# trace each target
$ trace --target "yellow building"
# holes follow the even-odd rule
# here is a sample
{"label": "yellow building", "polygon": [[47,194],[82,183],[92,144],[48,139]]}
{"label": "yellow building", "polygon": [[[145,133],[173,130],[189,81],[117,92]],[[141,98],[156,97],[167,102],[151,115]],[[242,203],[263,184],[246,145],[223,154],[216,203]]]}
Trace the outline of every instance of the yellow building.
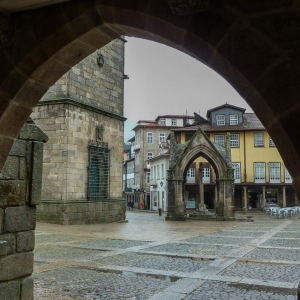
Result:
{"label": "yellow building", "polygon": [[[234,200],[234,204],[237,210],[244,208],[242,207],[261,208],[272,204],[276,204],[282,207],[300,205],[296,198],[292,184],[292,179],[272,139],[254,113],[245,113],[245,109],[227,104],[225,104],[207,111],[207,120],[195,114],[195,123],[192,125],[187,124],[184,128],[174,129],[177,143],[181,144],[189,140],[199,127],[204,131],[212,142],[216,145],[224,145],[226,141],[226,132],[230,133],[231,160],[234,171],[235,185]],[[205,190],[205,202],[210,208],[214,208],[214,196],[216,193],[216,187],[214,171],[211,165],[204,158],[200,157],[192,162],[187,172],[184,197],[187,204],[187,208],[192,208],[196,207],[199,196],[199,174],[200,162],[202,162],[203,171],[202,173]]]}

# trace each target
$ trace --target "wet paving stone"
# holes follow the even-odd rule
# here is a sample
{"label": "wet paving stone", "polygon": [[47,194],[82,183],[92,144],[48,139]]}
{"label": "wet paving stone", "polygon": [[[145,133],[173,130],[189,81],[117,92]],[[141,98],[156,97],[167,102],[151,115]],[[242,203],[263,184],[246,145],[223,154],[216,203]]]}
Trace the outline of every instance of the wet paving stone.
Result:
{"label": "wet paving stone", "polygon": [[35,239],[35,241],[36,245],[53,243],[54,244],[64,242],[75,242],[84,240],[84,241],[88,239],[85,237],[75,236],[59,234],[36,234]]}
{"label": "wet paving stone", "polygon": [[262,244],[260,245],[263,246],[281,247],[296,248],[300,248],[300,239],[287,239],[273,238],[268,240]]}
{"label": "wet paving stone", "polygon": [[93,249],[113,248],[118,249],[124,249],[137,246],[141,246],[149,244],[149,242],[132,240],[128,240],[108,239],[100,239],[102,240],[97,240],[89,241],[81,243],[73,243],[72,246]]}
{"label": "wet paving stone", "polygon": [[295,282],[299,281],[300,275],[300,266],[272,264],[247,263],[242,263],[236,262],[218,274],[218,275],[233,276],[244,278],[258,279],[265,280],[287,282]]}
{"label": "wet paving stone", "polygon": [[194,260],[190,258],[183,258],[163,256],[132,253],[125,253],[108,257],[104,257],[99,259],[95,259],[94,261],[101,264],[107,265],[111,265],[131,267],[136,267],[145,269],[166,270],[166,271],[193,272],[197,271],[206,266],[210,261],[202,261]]}
{"label": "wet paving stone", "polygon": [[[222,237],[201,236],[197,237],[191,238],[184,240],[186,242],[197,243],[214,244],[218,244],[237,245],[243,245],[251,241],[254,238],[234,237]],[[234,233],[235,232],[231,233],[234,234]]]}
{"label": "wet paving stone", "polygon": [[291,231],[279,232],[274,235],[273,234],[273,238],[296,238],[300,239],[300,228],[299,231]]}
{"label": "wet paving stone", "polygon": [[253,229],[252,227],[251,231],[247,231],[229,230],[219,231],[205,236],[210,237],[220,236],[224,237],[226,236],[235,237],[240,237],[255,238],[263,235],[267,232],[259,231],[253,231]]}
{"label": "wet paving stone", "polygon": [[72,266],[74,267],[67,267],[40,273],[34,274],[35,288],[35,299],[40,300],[47,299],[58,299],[58,297],[65,297],[68,299],[83,299],[106,300],[135,299],[135,300],[148,298],[172,284],[169,280],[154,278],[149,276],[137,275],[129,272],[120,274],[112,273],[104,273],[99,270]]}
{"label": "wet paving stone", "polygon": [[227,300],[231,299],[238,300],[245,300],[243,299],[252,300],[295,300],[295,292],[290,292],[285,290],[275,289],[267,289],[245,285],[232,283],[228,282],[213,281],[211,282],[206,282],[201,286],[182,299],[185,300]]}
{"label": "wet paving stone", "polygon": [[48,246],[39,247],[34,250],[34,257],[36,261],[51,262],[71,260],[72,261],[90,261],[100,256],[104,252],[97,250],[90,250],[72,247],[66,246],[56,246],[52,245]]}
{"label": "wet paving stone", "polygon": [[287,250],[275,248],[257,248],[245,255],[243,258],[251,258],[259,260],[269,260],[288,261],[299,261],[300,253],[299,249],[291,249]]}
{"label": "wet paving stone", "polygon": [[232,250],[238,248],[238,246],[221,245],[205,244],[187,244],[173,243],[170,243],[162,245],[146,248],[144,249],[145,251],[158,252],[176,253],[181,254],[195,254],[199,256],[216,255],[223,255],[228,253]]}
{"label": "wet paving stone", "polygon": [[[158,214],[127,212],[129,222],[120,224],[102,224],[70,226],[63,226],[51,224],[37,224],[34,275],[35,281],[35,300],[75,300],[120,299],[128,300],[147,299],[154,296],[155,300],[176,299],[210,300],[265,299],[295,299],[295,287],[300,281],[300,265],[296,264],[300,256],[300,249],[295,247],[299,243],[300,220],[279,219],[259,213],[253,214],[253,222],[166,222]],[[291,249],[282,249],[279,247],[287,247],[287,240]],[[236,280],[243,280],[243,284],[236,284]],[[157,242],[157,247],[150,243]],[[290,265],[283,261],[291,261]]]}

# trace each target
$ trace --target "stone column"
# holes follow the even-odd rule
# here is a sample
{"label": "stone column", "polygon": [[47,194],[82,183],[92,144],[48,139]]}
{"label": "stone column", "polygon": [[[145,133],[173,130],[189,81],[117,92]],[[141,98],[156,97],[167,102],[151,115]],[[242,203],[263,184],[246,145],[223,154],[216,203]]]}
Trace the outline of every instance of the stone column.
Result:
{"label": "stone column", "polygon": [[199,180],[200,197],[199,211],[202,211],[206,209],[206,207],[204,203],[204,192],[203,175],[203,168],[202,163],[200,163]]}
{"label": "stone column", "polygon": [[264,186],[262,186],[262,190],[263,202],[263,208],[265,208],[266,204],[266,187]]}
{"label": "stone column", "polygon": [[218,189],[217,185],[215,185],[214,192],[214,208],[216,209],[218,201]]}
{"label": "stone column", "polygon": [[231,221],[235,220],[234,212],[233,199],[233,195],[234,179],[232,178],[226,178],[224,179],[218,179],[219,189],[219,201],[217,207],[217,213],[216,220],[219,221]]}
{"label": "stone column", "polygon": [[41,197],[41,186],[43,155],[43,143],[48,140],[47,136],[30,120],[25,124],[18,137],[15,141],[0,176],[0,299],[33,300],[33,280],[31,276],[33,269],[34,231],[36,224],[36,205],[40,203]]}
{"label": "stone column", "polygon": [[286,187],[284,186],[282,187],[283,197],[283,208],[287,207],[286,206]]}
{"label": "stone column", "polygon": [[299,202],[298,198],[296,194],[296,191],[294,195],[295,201],[295,206],[299,206]]}
{"label": "stone column", "polygon": [[243,188],[243,202],[244,208],[247,208],[247,203],[248,205],[247,201],[248,199],[247,195],[248,197],[247,192],[247,188],[245,185]]}
{"label": "stone column", "polygon": [[169,177],[168,182],[168,208],[167,215],[165,219],[167,221],[186,221],[186,212],[185,205],[183,197],[183,180],[181,179],[170,179]]}

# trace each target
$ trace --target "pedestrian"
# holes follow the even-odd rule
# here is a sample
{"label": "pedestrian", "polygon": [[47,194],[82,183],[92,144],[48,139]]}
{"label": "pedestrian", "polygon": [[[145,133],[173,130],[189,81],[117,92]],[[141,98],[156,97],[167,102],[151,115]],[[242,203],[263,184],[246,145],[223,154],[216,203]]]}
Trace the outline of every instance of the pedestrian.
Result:
{"label": "pedestrian", "polygon": [[131,203],[131,207],[133,210],[134,206],[134,203],[132,201]]}

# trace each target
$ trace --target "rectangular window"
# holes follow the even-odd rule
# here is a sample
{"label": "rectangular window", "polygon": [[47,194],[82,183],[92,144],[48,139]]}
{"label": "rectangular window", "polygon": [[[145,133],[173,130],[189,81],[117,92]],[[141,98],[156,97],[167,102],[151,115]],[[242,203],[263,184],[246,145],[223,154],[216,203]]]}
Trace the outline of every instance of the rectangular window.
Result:
{"label": "rectangular window", "polygon": [[241,172],[240,163],[232,163],[232,166],[234,170],[234,183],[241,183]]}
{"label": "rectangular window", "polygon": [[273,141],[271,137],[269,139],[269,147],[275,147],[275,143]]}
{"label": "rectangular window", "polygon": [[238,125],[238,114],[233,114],[231,115],[230,116],[230,125]]}
{"label": "rectangular window", "polygon": [[221,135],[216,134],[214,137],[214,141],[219,144],[222,145],[224,145],[224,135],[223,134]]}
{"label": "rectangular window", "polygon": [[219,126],[225,125],[225,115],[216,115],[216,124]]}
{"label": "rectangular window", "polygon": [[211,173],[210,170],[211,172],[210,168],[203,168],[202,173],[203,178],[202,176],[202,182],[205,183],[209,183],[211,182],[210,177],[211,176],[210,173]]}
{"label": "rectangular window", "polygon": [[132,185],[134,185],[134,178],[130,178],[132,179],[127,179],[127,186],[128,188],[132,188]]}
{"label": "rectangular window", "polygon": [[88,145],[89,157],[88,182],[88,200],[95,201],[101,201],[109,199],[109,184],[110,162],[110,151],[103,142],[103,146],[93,145]]}
{"label": "rectangular window", "polygon": [[151,132],[147,132],[147,142],[148,144],[152,144],[153,142],[153,133]]}
{"label": "rectangular window", "polygon": [[265,175],[265,163],[254,163],[254,182],[257,183],[264,183],[266,182]]}
{"label": "rectangular window", "polygon": [[195,183],[195,168],[190,168],[187,170],[186,183]]}
{"label": "rectangular window", "polygon": [[153,175],[153,180],[156,181],[156,166],[154,166],[154,170],[153,174],[154,176]]}
{"label": "rectangular window", "polygon": [[153,180],[153,167],[151,167],[150,172],[151,180]]}
{"label": "rectangular window", "polygon": [[239,139],[240,141],[239,136],[239,134],[231,134],[230,137],[230,144],[231,148],[238,148],[239,146]]}
{"label": "rectangular window", "polygon": [[138,145],[140,144],[140,133],[138,133],[135,137],[135,144]]}
{"label": "rectangular window", "polygon": [[161,178],[160,177],[160,169],[158,164],[157,166],[157,179]]}
{"label": "rectangular window", "polygon": [[161,118],[160,121],[160,125],[166,125],[166,119],[165,118]]}
{"label": "rectangular window", "polygon": [[171,124],[172,126],[176,126],[177,124],[177,119],[173,119],[175,118],[171,119]]}
{"label": "rectangular window", "polygon": [[159,133],[159,142],[165,142],[165,133]]}
{"label": "rectangular window", "polygon": [[270,183],[280,183],[280,163],[269,163],[270,180]]}
{"label": "rectangular window", "polygon": [[150,172],[147,172],[146,175],[146,183],[149,184],[150,184]]}
{"label": "rectangular window", "polygon": [[135,173],[134,172],[134,162],[133,161],[127,164],[127,174]]}
{"label": "rectangular window", "polygon": [[153,153],[151,152],[147,152],[147,160],[154,158],[153,157]]}
{"label": "rectangular window", "polygon": [[292,183],[292,178],[288,171],[286,167],[284,168],[285,182],[286,183]]}
{"label": "rectangular window", "polygon": [[264,134],[262,133],[254,133],[254,146],[257,147],[263,147],[264,145]]}
{"label": "rectangular window", "polygon": [[162,164],[161,167],[161,178],[164,179],[164,164]]}

